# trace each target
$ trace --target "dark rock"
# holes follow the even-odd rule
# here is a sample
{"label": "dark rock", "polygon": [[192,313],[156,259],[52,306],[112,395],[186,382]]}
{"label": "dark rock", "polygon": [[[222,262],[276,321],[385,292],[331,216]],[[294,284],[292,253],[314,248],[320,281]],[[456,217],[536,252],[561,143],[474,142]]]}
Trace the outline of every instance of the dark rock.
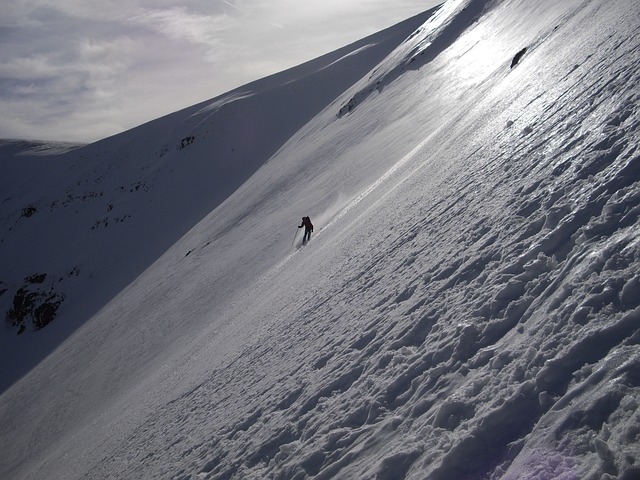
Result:
{"label": "dark rock", "polygon": [[526,52],[528,47],[524,47],[523,49],[516,53],[512,60],[510,67],[511,69],[515,67],[520,61],[523,56]]}

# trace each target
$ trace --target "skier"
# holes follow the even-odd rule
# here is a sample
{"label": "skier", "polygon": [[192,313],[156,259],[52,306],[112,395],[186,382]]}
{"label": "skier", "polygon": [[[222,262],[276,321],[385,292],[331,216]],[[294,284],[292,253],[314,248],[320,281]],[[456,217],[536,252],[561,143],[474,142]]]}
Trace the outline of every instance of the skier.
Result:
{"label": "skier", "polygon": [[306,217],[302,217],[302,224],[297,228],[302,228],[304,225],[305,229],[305,232],[303,238],[303,244],[307,242],[310,238],[311,234],[313,231],[313,225],[310,219],[307,215]]}

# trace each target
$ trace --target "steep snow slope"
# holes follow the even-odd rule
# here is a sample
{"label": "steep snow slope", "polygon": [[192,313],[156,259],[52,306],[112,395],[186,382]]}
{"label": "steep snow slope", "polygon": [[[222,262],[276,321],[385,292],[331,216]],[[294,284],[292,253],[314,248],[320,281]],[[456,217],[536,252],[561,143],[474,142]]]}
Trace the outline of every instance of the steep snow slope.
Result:
{"label": "steep snow slope", "polygon": [[[4,471],[16,477],[91,478],[539,478],[636,478],[639,474],[640,379],[639,180],[640,176],[638,94],[640,7],[628,1],[468,1],[449,2],[363,79],[303,127],[250,178],[25,379],[2,395],[2,412],[15,412],[25,404],[24,416],[2,414]],[[309,213],[317,228],[309,246],[290,248],[297,218]],[[177,338],[171,324],[190,324],[190,334]],[[526,48],[518,63],[511,68],[514,55]]]}
{"label": "steep snow slope", "polygon": [[[33,145],[16,142],[0,142],[0,158],[3,174],[0,180],[0,247],[0,312],[7,315],[12,328],[0,333],[0,363],[11,366],[0,373],[0,390],[24,374],[145,269],[190,228],[219,205],[248,178],[297,130],[386,56],[428,17],[429,12],[300,66],[243,87],[235,91],[61,156],[35,158]],[[49,321],[46,305],[55,310],[57,320]],[[32,333],[45,323],[46,329]]]}

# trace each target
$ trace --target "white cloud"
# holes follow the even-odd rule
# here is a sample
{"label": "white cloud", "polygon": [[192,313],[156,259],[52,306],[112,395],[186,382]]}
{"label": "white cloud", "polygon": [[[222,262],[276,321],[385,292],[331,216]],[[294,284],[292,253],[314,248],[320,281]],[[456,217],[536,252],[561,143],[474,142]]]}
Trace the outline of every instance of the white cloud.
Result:
{"label": "white cloud", "polygon": [[48,56],[41,54],[28,57],[9,58],[5,61],[0,70],[1,74],[4,79],[11,79],[27,81],[38,79],[49,78],[62,74],[60,67],[52,64]]}
{"label": "white cloud", "polygon": [[177,40],[185,40],[195,43],[209,44],[216,41],[221,33],[231,28],[233,23],[232,18],[226,14],[212,16],[192,13],[182,7],[176,7],[165,10],[141,10],[130,17],[130,21],[154,29],[156,32]]}

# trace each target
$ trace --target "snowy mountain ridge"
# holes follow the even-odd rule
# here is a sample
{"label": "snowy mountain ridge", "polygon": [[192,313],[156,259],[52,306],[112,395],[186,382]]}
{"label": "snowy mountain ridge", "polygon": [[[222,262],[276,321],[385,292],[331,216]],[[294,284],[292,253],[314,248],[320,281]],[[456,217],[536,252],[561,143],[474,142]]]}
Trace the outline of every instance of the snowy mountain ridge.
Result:
{"label": "snowy mountain ridge", "polygon": [[[191,206],[196,225],[173,228],[138,267],[117,266],[113,276],[136,278],[124,288],[104,293],[104,306],[81,327],[60,339],[58,349],[0,396],[2,460],[0,474],[12,478],[122,478],[361,478],[394,479],[636,478],[640,473],[640,336],[639,223],[640,176],[638,94],[640,47],[639,6],[623,1],[466,1],[449,1],[442,8],[386,32],[388,50],[375,59],[371,38],[325,62],[362,60],[362,69],[339,81],[324,68],[305,68],[297,83],[287,83],[283,75],[229,94],[229,100],[211,101],[76,152],[109,153],[110,162],[76,166],[87,185],[150,148],[141,178],[113,174],[108,185],[129,188],[125,203],[113,202],[108,229],[126,202],[159,216],[151,221],[136,217],[114,224],[130,239],[166,218],[178,219]],[[178,166],[203,164],[214,144],[217,152],[265,153],[250,166],[220,163],[220,170],[185,171]],[[308,213],[317,227],[309,244],[301,247],[296,221]],[[86,221],[110,204],[106,193],[91,207],[73,206]],[[42,333],[55,330],[73,310],[62,302],[58,316]],[[301,99],[318,101],[306,116],[296,110]],[[12,212],[38,201],[26,191]],[[15,261],[16,278],[37,273]],[[58,167],[34,162],[55,180]],[[77,249],[96,266],[95,252]],[[25,229],[38,211],[14,226]],[[135,144],[141,138],[155,139],[148,148]],[[125,253],[125,240],[111,251]],[[280,140],[264,144],[273,131]]]}

